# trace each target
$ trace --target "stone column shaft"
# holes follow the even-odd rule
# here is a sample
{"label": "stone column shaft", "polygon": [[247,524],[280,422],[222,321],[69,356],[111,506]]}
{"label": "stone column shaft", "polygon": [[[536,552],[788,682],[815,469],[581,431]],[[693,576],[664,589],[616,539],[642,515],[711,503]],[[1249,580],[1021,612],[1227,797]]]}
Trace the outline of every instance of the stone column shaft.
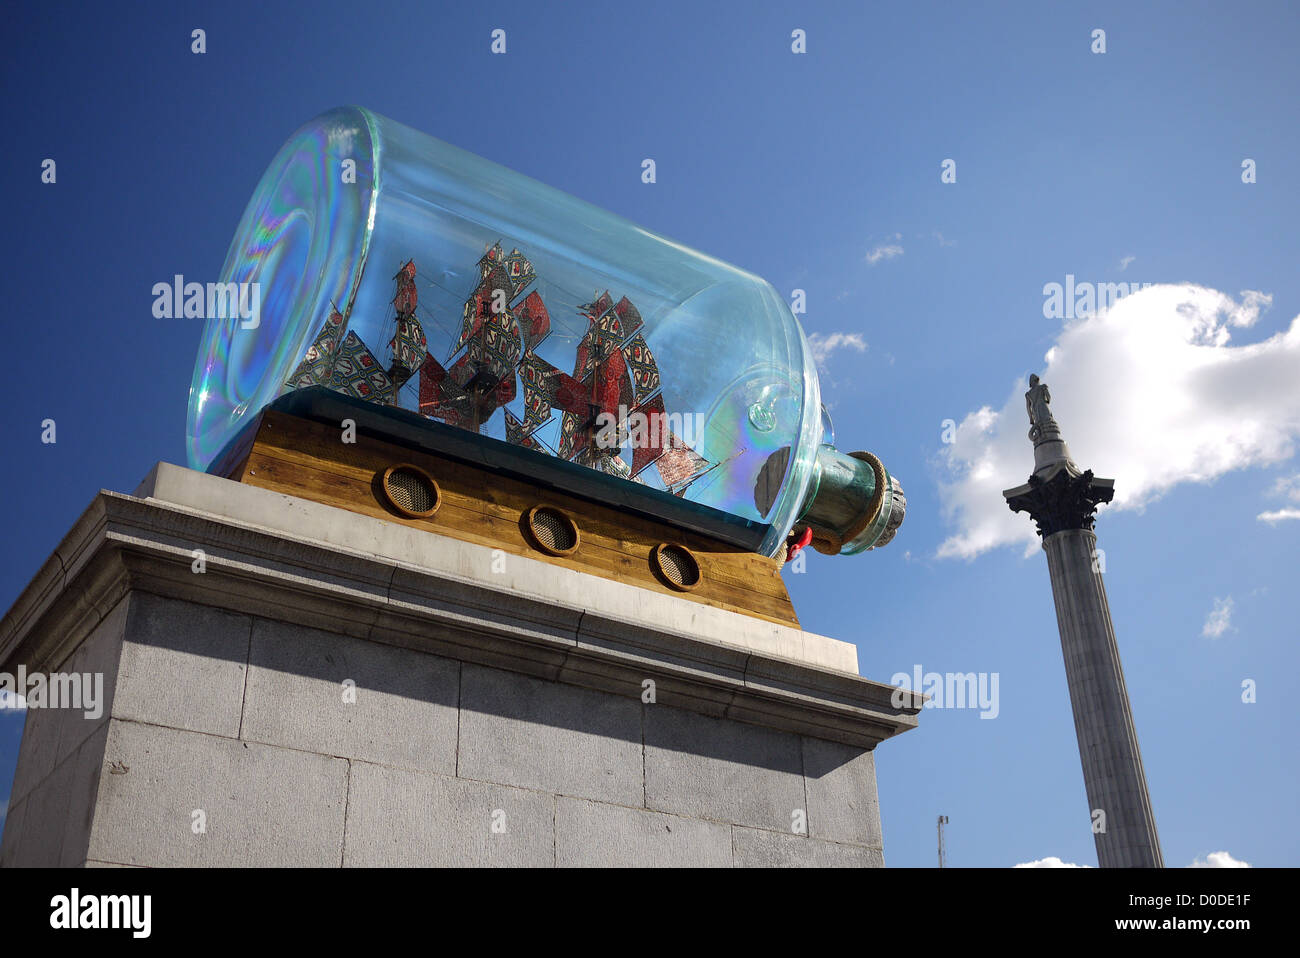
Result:
{"label": "stone column shaft", "polygon": [[1095,567],[1096,537],[1088,529],[1067,529],[1044,538],[1073,714],[1090,809],[1103,811],[1105,831],[1094,831],[1100,867],[1163,867],[1163,860],[1115,634],[1101,573]]}

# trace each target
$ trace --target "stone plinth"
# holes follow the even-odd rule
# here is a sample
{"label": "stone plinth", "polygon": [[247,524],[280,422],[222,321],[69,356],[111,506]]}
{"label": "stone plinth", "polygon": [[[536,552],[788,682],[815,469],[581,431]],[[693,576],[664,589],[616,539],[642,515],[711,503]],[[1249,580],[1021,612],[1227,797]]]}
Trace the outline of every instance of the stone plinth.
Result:
{"label": "stone plinth", "polygon": [[3,865],[524,865],[857,865],[884,864],[872,748],[915,724],[920,698],[894,708],[891,686],[860,678],[853,645],[564,568],[161,463],[133,496],[102,492],[0,623],[0,671],[101,673],[107,702],[97,719],[69,710],[29,709],[0,855]]}

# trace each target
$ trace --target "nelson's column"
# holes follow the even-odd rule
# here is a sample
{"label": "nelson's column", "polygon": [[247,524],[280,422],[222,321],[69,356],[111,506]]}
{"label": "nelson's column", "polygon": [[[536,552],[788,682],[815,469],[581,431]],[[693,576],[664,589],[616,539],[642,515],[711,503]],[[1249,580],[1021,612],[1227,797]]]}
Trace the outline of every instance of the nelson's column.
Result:
{"label": "nelson's column", "polygon": [[1034,453],[1034,471],[1026,484],[1003,492],[1012,512],[1027,512],[1035,522],[1047,557],[1087,796],[1092,814],[1098,862],[1101,867],[1164,867],[1126,686],[1102,577],[1096,563],[1096,537],[1092,530],[1097,506],[1112,500],[1115,484],[1076,467],[1049,408],[1051,398],[1047,386],[1032,374],[1026,398]]}

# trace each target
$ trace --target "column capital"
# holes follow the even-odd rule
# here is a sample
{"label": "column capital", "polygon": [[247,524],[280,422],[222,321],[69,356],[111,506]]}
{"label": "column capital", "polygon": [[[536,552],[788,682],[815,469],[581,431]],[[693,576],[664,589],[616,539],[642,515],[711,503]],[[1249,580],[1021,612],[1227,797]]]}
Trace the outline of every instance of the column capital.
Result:
{"label": "column capital", "polygon": [[1091,470],[1080,472],[1063,465],[1044,478],[1037,473],[1030,476],[1027,484],[1002,492],[1012,512],[1027,512],[1035,522],[1040,536],[1044,538],[1058,532],[1074,529],[1093,530],[1097,505],[1110,502],[1114,494],[1114,479],[1096,478]]}

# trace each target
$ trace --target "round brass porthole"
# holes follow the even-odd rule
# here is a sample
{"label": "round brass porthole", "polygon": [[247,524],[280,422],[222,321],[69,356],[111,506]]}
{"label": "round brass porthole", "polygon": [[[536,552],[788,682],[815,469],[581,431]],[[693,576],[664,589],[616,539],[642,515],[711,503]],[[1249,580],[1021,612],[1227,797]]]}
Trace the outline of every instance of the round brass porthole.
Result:
{"label": "round brass porthole", "polygon": [[411,464],[401,463],[390,467],[383,472],[380,484],[386,503],[404,516],[410,518],[429,518],[436,513],[441,503],[440,490],[435,480],[423,470]]}
{"label": "round brass porthole", "polygon": [[691,591],[699,585],[702,579],[699,563],[691,551],[682,546],[668,543],[661,543],[652,550],[650,560],[653,571],[669,587],[682,592]]}
{"label": "round brass porthole", "polygon": [[531,509],[524,515],[524,524],[531,544],[536,548],[552,556],[566,556],[576,551],[580,543],[580,533],[577,525],[569,516],[560,510],[549,506],[539,506]]}

